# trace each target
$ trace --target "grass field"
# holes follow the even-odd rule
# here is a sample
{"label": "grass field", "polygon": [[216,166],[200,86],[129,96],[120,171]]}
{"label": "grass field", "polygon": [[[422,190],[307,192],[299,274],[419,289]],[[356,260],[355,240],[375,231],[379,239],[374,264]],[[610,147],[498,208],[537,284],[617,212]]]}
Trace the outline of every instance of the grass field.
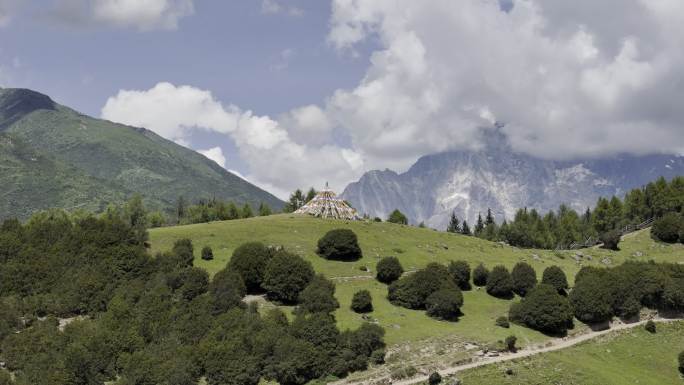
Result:
{"label": "grass field", "polygon": [[[556,264],[562,267],[571,281],[581,265],[616,265],[628,260],[655,260],[661,262],[684,262],[684,245],[664,245],[651,240],[647,230],[628,235],[621,245],[622,250],[618,252],[596,249],[581,250],[582,257],[576,256],[577,252],[560,252],[520,249],[465,236],[387,223],[334,221],[285,214],[250,219],[154,229],[149,232],[153,252],[169,250],[176,239],[190,238],[195,246],[195,265],[207,269],[211,275],[225,266],[235,248],[246,241],[260,241],[270,245],[281,245],[310,261],[316,270],[335,280],[337,287],[336,295],[341,305],[335,315],[341,328],[355,328],[363,322],[361,316],[349,310],[352,295],[356,290],[367,289],[372,293],[375,310],[369,315],[387,330],[386,339],[389,344],[397,346],[405,343],[430,339],[444,341],[490,343],[515,333],[521,346],[545,341],[547,337],[540,333],[513,325],[509,330],[497,327],[493,324],[497,317],[507,314],[511,301],[493,298],[480,289],[464,293],[463,317],[457,322],[442,322],[427,317],[423,311],[415,311],[393,306],[386,299],[387,287],[374,280],[372,271],[380,258],[390,255],[398,257],[406,271],[418,269],[431,262],[447,263],[451,260],[462,259],[469,261],[472,267],[481,262],[490,267],[501,263],[511,268],[517,261],[526,261],[534,267],[539,277],[545,267]],[[364,254],[363,258],[355,262],[337,262],[324,260],[315,254],[317,240],[333,228],[350,228],[357,234]],[[212,247],[215,259],[210,262],[199,259],[199,251],[205,244]],[[361,271],[365,265],[371,272]]]}
{"label": "grass field", "polygon": [[[469,385],[497,385],[501,384],[520,385],[549,384],[578,385],[616,385],[621,384],[660,385],[684,383],[677,369],[677,354],[684,349],[684,321],[666,324],[659,324],[657,334],[650,334],[640,327],[625,331],[609,334],[571,348],[532,357],[482,367],[459,373],[457,377]],[[505,375],[504,371],[509,368],[513,370],[513,375]]]}

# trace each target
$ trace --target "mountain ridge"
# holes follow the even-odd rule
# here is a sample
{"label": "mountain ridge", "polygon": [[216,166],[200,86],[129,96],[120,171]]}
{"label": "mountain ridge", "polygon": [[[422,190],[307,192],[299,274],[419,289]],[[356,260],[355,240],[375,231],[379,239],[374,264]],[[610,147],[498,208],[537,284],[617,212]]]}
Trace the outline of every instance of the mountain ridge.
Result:
{"label": "mountain ridge", "polygon": [[46,95],[28,89],[0,89],[0,183],[7,187],[0,202],[0,218],[15,216],[26,219],[33,212],[54,207],[68,208],[75,206],[98,212],[111,203],[121,203],[135,192],[141,193],[150,208],[170,211],[180,195],[189,200],[216,198],[254,205],[263,202],[278,210],[284,205],[278,198],[229,172],[199,153],[167,140],[147,129],[120,124],[87,116],[53,101]]}

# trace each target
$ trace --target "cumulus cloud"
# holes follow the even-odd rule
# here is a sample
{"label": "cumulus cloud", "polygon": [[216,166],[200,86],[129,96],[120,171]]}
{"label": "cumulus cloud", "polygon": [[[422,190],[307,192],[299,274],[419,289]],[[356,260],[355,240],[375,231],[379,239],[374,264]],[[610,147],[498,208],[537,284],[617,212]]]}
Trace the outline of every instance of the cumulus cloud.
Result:
{"label": "cumulus cloud", "polygon": [[214,147],[206,150],[198,150],[197,152],[203,155],[209,159],[213,161],[222,167],[226,168],[226,158],[223,153],[222,147]]}
{"label": "cumulus cloud", "polygon": [[282,13],[291,16],[301,16],[305,13],[303,10],[293,5],[288,5],[278,0],[262,0],[261,7],[262,13],[267,14],[277,14]]}
{"label": "cumulus cloud", "polygon": [[325,110],[335,123],[347,129],[356,149],[371,166],[405,168],[422,154],[477,145],[478,127],[491,125],[494,120],[506,123],[504,130],[516,149],[544,157],[565,158],[583,156],[603,156],[620,152],[642,153],[660,151],[676,151],[684,146],[684,109],[675,107],[684,92],[679,68],[684,64],[684,47],[679,39],[684,33],[684,2],[673,0],[626,0],[560,2],[539,0],[517,0],[504,7],[496,0],[429,0],[418,2],[407,0],[334,0],[328,41],[339,50],[351,51],[361,42],[373,39],[381,46],[373,54],[365,76],[355,88],[335,92]]}
{"label": "cumulus cloud", "polygon": [[[294,188],[309,186],[323,186],[327,181],[340,190],[350,180],[361,175],[363,162],[361,154],[350,148],[344,148],[329,142],[308,140],[306,133],[319,133],[331,129],[323,112],[317,106],[309,106],[294,110],[287,115],[287,126],[267,116],[260,116],[233,105],[224,105],[215,99],[210,92],[189,86],[178,86],[168,83],[160,83],[148,90],[122,90],[116,95],[109,98],[101,112],[102,118],[126,124],[147,128],[166,138],[185,145],[194,131],[205,130],[223,134],[237,146],[240,158],[250,167],[244,178],[284,198]],[[199,152],[229,169],[222,151],[218,147]],[[290,133],[301,140],[293,139]]]}
{"label": "cumulus cloud", "polygon": [[103,24],[118,27],[132,27],[144,31],[160,29],[177,29],[179,20],[194,13],[194,0],[60,0],[55,13],[61,20],[80,25],[99,25]]}

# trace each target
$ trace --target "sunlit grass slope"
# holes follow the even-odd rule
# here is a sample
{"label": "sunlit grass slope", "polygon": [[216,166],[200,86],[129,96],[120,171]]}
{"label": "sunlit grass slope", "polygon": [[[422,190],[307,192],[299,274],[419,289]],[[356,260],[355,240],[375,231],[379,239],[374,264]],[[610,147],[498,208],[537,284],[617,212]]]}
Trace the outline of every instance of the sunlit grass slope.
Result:
{"label": "sunlit grass slope", "polygon": [[[603,336],[596,339],[567,349],[532,357],[479,368],[460,373],[458,377],[467,385],[495,385],[503,384],[518,385],[539,384],[594,385],[634,384],[651,385],[679,384],[683,382],[677,369],[677,355],[684,347],[684,322],[666,324],[659,324],[657,334],[647,333],[642,327]],[[508,368],[513,369],[513,375],[505,375],[504,370]]]}
{"label": "sunlit grass slope", "polygon": [[[576,257],[576,252],[560,252],[520,249],[469,237],[420,228],[384,223],[339,221],[284,214],[250,219],[154,229],[149,232],[153,252],[169,250],[176,239],[189,238],[193,241],[196,251],[195,265],[205,268],[212,274],[224,267],[236,247],[247,241],[260,241],[270,245],[280,245],[301,255],[312,263],[316,271],[334,279],[337,285],[337,297],[342,307],[335,313],[341,328],[354,328],[363,322],[361,316],[349,310],[352,295],[358,290],[367,289],[372,293],[375,310],[369,315],[387,329],[387,341],[392,344],[433,338],[456,337],[469,341],[488,342],[499,340],[511,334],[518,336],[521,345],[542,341],[548,337],[532,330],[512,325],[510,330],[494,326],[495,318],[507,314],[511,301],[493,298],[480,289],[464,293],[463,317],[457,322],[442,322],[427,317],[423,311],[414,311],[391,305],[386,299],[387,287],[373,279],[375,265],[380,258],[391,255],[398,257],[407,271],[418,269],[431,262],[447,263],[452,260],[463,259],[469,261],[472,267],[481,262],[490,267],[501,263],[511,268],[517,261],[526,261],[534,267],[540,279],[543,268],[555,264],[563,267],[570,281],[582,265],[615,265],[627,260],[643,260],[654,259],[660,262],[684,262],[684,245],[662,245],[651,240],[647,231],[630,235],[623,243],[621,252],[594,249],[582,250],[583,257]],[[357,234],[364,254],[363,258],[355,262],[337,262],[325,260],[315,254],[318,239],[333,228],[350,228]],[[206,245],[212,247],[215,259],[210,262],[199,259],[199,250]],[[371,272],[362,271],[363,266],[370,268]]]}

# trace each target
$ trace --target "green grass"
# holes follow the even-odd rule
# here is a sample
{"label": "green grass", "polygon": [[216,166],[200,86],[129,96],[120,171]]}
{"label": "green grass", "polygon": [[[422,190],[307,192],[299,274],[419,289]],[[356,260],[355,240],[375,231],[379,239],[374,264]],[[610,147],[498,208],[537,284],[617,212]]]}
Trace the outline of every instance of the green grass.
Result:
{"label": "green grass", "polygon": [[[603,385],[626,384],[656,385],[677,384],[684,383],[677,369],[677,354],[684,349],[684,321],[667,324],[658,324],[658,333],[650,334],[640,327],[625,331],[609,334],[579,345],[559,351],[465,371],[457,375],[466,385],[523,384]],[[506,368],[513,369],[514,374],[510,376],[503,374]]]}
{"label": "green grass", "polygon": [[[153,252],[169,250],[175,240],[186,237],[192,239],[196,250],[195,265],[206,269],[212,274],[225,267],[234,249],[246,241],[260,241],[270,245],[280,245],[301,255],[312,263],[316,271],[334,279],[337,285],[337,297],[342,307],[335,314],[341,328],[355,328],[363,322],[362,317],[349,309],[352,295],[356,290],[366,289],[371,292],[375,309],[369,315],[387,330],[386,340],[393,345],[431,339],[440,340],[447,338],[456,342],[492,343],[514,333],[519,339],[519,345],[541,342],[549,338],[540,333],[514,325],[509,329],[498,328],[493,324],[497,317],[507,314],[512,301],[493,298],[480,289],[464,293],[463,317],[457,322],[443,322],[427,317],[424,311],[414,311],[391,305],[386,299],[387,287],[373,279],[373,273],[361,271],[362,265],[374,270],[378,259],[391,254],[399,258],[405,270],[411,271],[423,267],[430,262],[447,263],[451,260],[465,259],[474,267],[479,261],[490,267],[501,264],[511,267],[518,261],[526,261],[532,265],[540,278],[544,267],[556,264],[563,268],[571,282],[582,264],[604,266],[609,258],[612,266],[627,260],[643,260],[654,259],[660,262],[684,262],[684,245],[662,245],[651,240],[647,230],[629,236],[622,245],[622,250],[618,252],[596,249],[581,250],[580,264],[572,257],[577,253],[519,249],[470,237],[431,230],[385,223],[325,220],[302,216],[284,214],[250,219],[154,229],[149,232]],[[340,262],[324,260],[315,254],[317,240],[333,228],[350,228],[357,234],[364,254],[363,258],[355,262]],[[199,259],[199,250],[206,245],[212,247],[215,259],[210,262]]]}

